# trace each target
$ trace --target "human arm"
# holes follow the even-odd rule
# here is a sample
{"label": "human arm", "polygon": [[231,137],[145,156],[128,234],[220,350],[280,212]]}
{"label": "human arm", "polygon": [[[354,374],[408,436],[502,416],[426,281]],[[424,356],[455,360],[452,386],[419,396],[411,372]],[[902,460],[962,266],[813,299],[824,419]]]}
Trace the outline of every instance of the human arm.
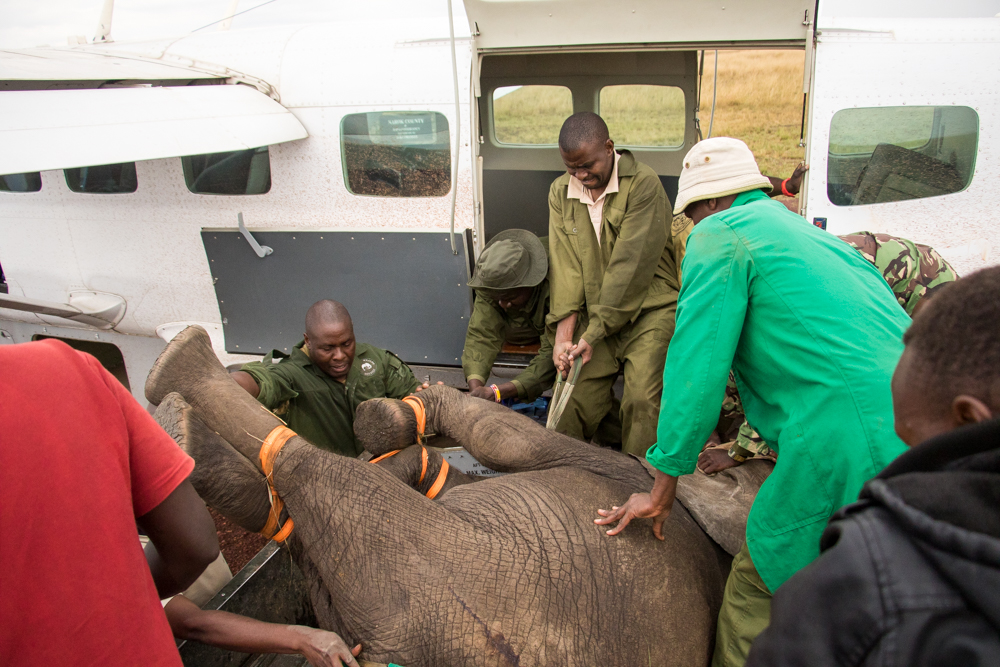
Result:
{"label": "human arm", "polygon": [[358,667],[355,658],[360,652],[361,644],[349,649],[343,640],[335,633],[303,626],[269,623],[223,611],[203,610],[182,595],[177,595],[168,602],[164,609],[173,634],[177,639],[192,640],[227,650],[249,653],[301,654],[315,667],[338,667],[342,664],[352,667]]}
{"label": "human arm", "polygon": [[[581,337],[589,346],[606,337],[614,334],[635,317],[642,306],[667,243],[670,220],[666,195],[657,177],[652,173],[640,172],[633,177],[625,210],[619,226],[617,236],[601,282],[599,296],[596,303],[588,303],[588,326]],[[588,355],[576,354],[586,361]],[[621,194],[615,194],[615,204]]]}
{"label": "human arm", "polygon": [[[578,241],[573,221],[563,221],[566,187],[561,177],[553,183],[549,196],[549,226],[548,247],[549,271],[548,276],[550,293],[549,304],[549,311],[546,317],[546,323],[550,332],[555,332],[560,322],[571,316],[575,316],[586,309],[585,286],[581,261],[576,249]],[[561,339],[557,332],[555,340],[556,346],[554,357],[557,367]],[[572,342],[573,329],[571,326],[567,338]]]}
{"label": "human arm", "polygon": [[267,408],[273,410],[285,402],[298,396],[298,392],[293,389],[289,379],[285,377],[281,368],[281,364],[274,364],[269,357],[265,357],[263,361],[244,364],[241,370],[230,374],[235,381],[262,404]]}
{"label": "human arm", "polygon": [[[503,317],[487,299],[477,294],[469,321],[462,357],[463,371],[471,390],[483,387],[491,374],[493,364],[504,343],[504,336],[507,328]],[[484,399],[488,396],[478,396]]]}
{"label": "human arm", "polygon": [[409,366],[400,359],[392,352],[386,351],[383,367],[383,379],[386,390],[386,396],[390,398],[401,399],[427,386],[418,382]]}
{"label": "human arm", "polygon": [[185,480],[164,500],[151,510],[136,519],[150,540],[144,551],[159,597],[165,598],[187,589],[218,556],[219,550],[217,535],[214,523],[203,502],[189,481]]}
{"label": "human arm", "polygon": [[[529,364],[527,368],[512,381],[517,397],[526,401],[533,401],[554,383],[556,371],[553,359],[553,338],[546,332],[542,332],[540,339],[540,346],[539,351]],[[504,389],[502,384],[500,388],[502,394]]]}
{"label": "human arm", "polygon": [[555,330],[552,356],[554,365],[558,371],[564,374],[569,371],[572,362],[568,355],[574,346],[573,337],[578,316],[575,311],[557,323]]}
{"label": "human arm", "polygon": [[241,370],[230,373],[230,377],[253,397],[258,398],[261,389],[251,374]]}
{"label": "human arm", "polygon": [[785,182],[785,188],[793,196],[798,195],[803,177],[809,166],[804,163],[800,163],[796,167],[791,176],[787,179],[781,179],[776,177],[766,176],[771,183],[772,187],[769,196],[774,197],[785,194],[782,188],[782,183]]}
{"label": "human arm", "polygon": [[609,536],[616,536],[635,518],[653,518],[652,530],[657,539],[663,540],[662,527],[671,512],[676,493],[677,477],[665,474],[657,470],[654,477],[654,486],[650,493],[633,493],[623,507],[614,506],[611,510],[598,509],[601,518],[593,520],[596,525],[606,525],[618,521],[617,526],[606,531]]}

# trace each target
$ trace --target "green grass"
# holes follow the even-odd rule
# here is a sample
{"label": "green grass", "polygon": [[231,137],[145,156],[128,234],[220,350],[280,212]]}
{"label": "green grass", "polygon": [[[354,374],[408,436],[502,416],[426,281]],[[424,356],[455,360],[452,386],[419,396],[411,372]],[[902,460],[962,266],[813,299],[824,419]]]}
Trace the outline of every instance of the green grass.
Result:
{"label": "green grass", "polygon": [[[746,142],[753,151],[763,172],[775,176],[788,176],[804,156],[804,149],[798,146],[802,109],[802,81],[804,52],[786,50],[782,51],[719,51],[718,91],[713,135],[736,137]],[[660,86],[609,86],[601,92],[600,108],[616,144],[623,146],[675,146],[683,143],[684,123],[684,101],[679,89]],[[498,142],[513,144],[555,145],[563,120],[572,113],[572,99],[568,89],[558,86],[526,86],[494,100],[495,131]],[[701,112],[703,133],[707,134],[712,103],[714,54],[710,51],[706,56]]]}

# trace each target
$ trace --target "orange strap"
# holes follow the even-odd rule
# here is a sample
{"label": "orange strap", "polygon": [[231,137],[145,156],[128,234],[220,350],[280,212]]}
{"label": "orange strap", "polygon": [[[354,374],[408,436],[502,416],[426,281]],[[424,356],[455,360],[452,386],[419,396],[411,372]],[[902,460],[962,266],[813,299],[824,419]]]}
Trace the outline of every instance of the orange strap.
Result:
{"label": "orange strap", "polygon": [[403,450],[394,450],[389,452],[370,460],[369,463],[377,463],[383,460],[393,456],[401,452]]}
{"label": "orange strap", "polygon": [[294,431],[282,425],[274,428],[265,439],[260,450],[259,459],[267,482],[271,508],[267,521],[260,534],[279,542],[285,541],[291,533],[294,525],[290,517],[279,530],[280,515],[284,507],[284,503],[274,488],[272,476],[274,462],[278,454],[290,438],[296,435]]}
{"label": "orange strap", "polygon": [[437,478],[432,486],[425,495],[430,499],[433,499],[439,494],[445,483],[450,466],[447,461],[442,458],[442,465]]}
{"label": "orange strap", "polygon": [[[450,466],[447,461],[442,458],[442,465],[438,475],[434,483],[425,495],[432,500],[439,494],[445,483]],[[421,446],[422,468],[418,484],[422,483],[426,475],[429,459],[426,447]],[[397,454],[403,450],[395,450],[368,461],[371,463],[376,463],[382,460]]]}
{"label": "orange strap", "polygon": [[412,408],[415,414],[417,422],[417,434],[418,442],[422,442],[425,431],[426,421],[426,411],[423,403],[417,396],[407,396],[401,400]]}

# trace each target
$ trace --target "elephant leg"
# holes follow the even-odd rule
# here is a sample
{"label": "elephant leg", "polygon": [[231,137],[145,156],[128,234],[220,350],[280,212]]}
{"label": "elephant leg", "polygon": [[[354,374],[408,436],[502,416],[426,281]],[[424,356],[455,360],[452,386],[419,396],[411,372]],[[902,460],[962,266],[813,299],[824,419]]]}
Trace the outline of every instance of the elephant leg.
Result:
{"label": "elephant leg", "polygon": [[[637,460],[622,453],[585,444],[568,436],[546,429],[529,418],[498,404],[474,398],[447,386],[434,386],[421,392],[418,397],[425,406],[426,418],[426,431],[450,437],[460,444],[483,464],[502,472],[520,472],[568,466],[581,468],[644,490],[651,488],[652,480]],[[355,419],[355,432],[360,442],[373,453],[387,442],[412,444],[416,438],[416,420],[412,409],[403,402],[392,399],[373,399],[360,404]]]}
{"label": "elephant leg", "polygon": [[170,393],[163,398],[154,414],[154,418],[185,452],[195,459],[196,465],[190,479],[197,492],[207,504],[248,531],[259,532],[264,526],[270,509],[269,498],[265,477],[250,461],[235,450],[220,436],[211,430],[195,415],[193,410],[178,393]]}
{"label": "elephant leg", "polygon": [[[264,440],[272,430],[284,423],[231,379],[213,352],[208,334],[201,327],[189,326],[170,342],[153,365],[145,384],[145,395],[152,405],[159,405],[168,393],[179,393],[211,430],[218,434],[235,449],[259,468],[259,452]],[[293,445],[291,440],[279,456],[283,458]]]}
{"label": "elephant leg", "polygon": [[[444,459],[440,452],[430,448],[423,448],[417,445],[411,445],[396,454],[375,463],[401,481],[427,496],[438,482],[444,463]],[[440,487],[436,491],[433,496],[436,500],[453,487],[473,482],[470,477],[450,465],[444,472],[445,476]]]}

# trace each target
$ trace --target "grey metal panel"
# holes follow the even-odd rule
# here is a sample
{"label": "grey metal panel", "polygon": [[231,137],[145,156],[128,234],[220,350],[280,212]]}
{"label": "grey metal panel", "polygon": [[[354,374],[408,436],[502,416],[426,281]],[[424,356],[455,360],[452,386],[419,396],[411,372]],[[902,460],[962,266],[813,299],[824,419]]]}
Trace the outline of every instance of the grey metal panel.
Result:
{"label": "grey metal panel", "polygon": [[273,349],[289,349],[302,338],[305,312],[313,302],[327,298],[343,302],[352,315],[357,340],[394,351],[403,361],[435,365],[459,365],[471,306],[465,245],[460,234],[455,238],[459,254],[453,256],[447,232],[292,232],[252,231],[258,243],[273,248],[273,253],[260,259],[237,230],[203,230],[202,236],[213,277],[223,323],[227,352],[261,355]]}

